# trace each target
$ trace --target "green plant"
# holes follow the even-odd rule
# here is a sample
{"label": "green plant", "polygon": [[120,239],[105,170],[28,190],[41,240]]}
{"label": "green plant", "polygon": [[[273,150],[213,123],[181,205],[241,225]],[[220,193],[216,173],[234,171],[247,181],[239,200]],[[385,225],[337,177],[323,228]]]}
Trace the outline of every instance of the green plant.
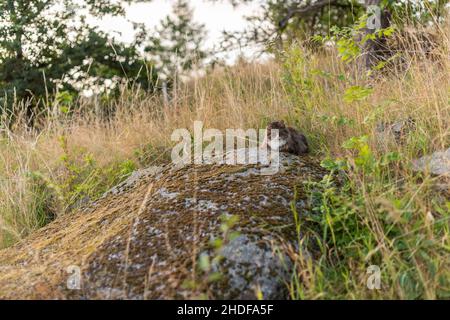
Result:
{"label": "green plant", "polygon": [[198,257],[196,267],[197,271],[195,274],[195,278],[189,279],[184,282],[183,286],[199,293],[197,298],[206,299],[214,294],[208,290],[212,284],[219,282],[222,278],[222,274],[220,271],[220,263],[224,258],[221,253],[222,249],[231,241],[238,237],[240,233],[232,230],[239,221],[239,216],[224,214],[220,218],[221,222],[219,230],[221,232],[219,236],[212,239],[209,243],[209,250],[202,252]]}
{"label": "green plant", "polygon": [[[134,162],[130,160],[126,160],[121,162],[115,162],[103,167],[98,165],[92,154],[86,154],[83,149],[72,151],[69,147],[66,136],[60,136],[59,140],[63,153],[60,159],[62,166],[63,174],[56,179],[52,179],[37,171],[31,173],[31,176],[34,180],[39,188],[47,190],[48,194],[52,196],[52,202],[53,210],[52,217],[71,210],[88,201],[97,199],[101,195],[110,188],[120,182],[136,169]],[[49,222],[48,218],[44,224]]]}
{"label": "green plant", "polygon": [[[367,136],[351,138],[344,143],[344,148],[350,151],[344,158],[335,159],[327,158],[321,164],[331,172],[319,183],[307,183],[313,214],[307,218],[318,226],[314,229],[322,256],[310,268],[309,281],[295,281],[291,287],[291,295],[295,298],[310,296],[350,298],[354,296],[372,298],[386,296],[411,299],[424,298],[446,298],[450,292],[449,270],[440,268],[445,263],[450,247],[437,240],[449,236],[448,223],[450,213],[446,202],[437,202],[433,205],[435,214],[423,213],[420,205],[409,190],[400,186],[394,187],[395,176],[391,172],[397,167],[392,165],[402,161],[401,155],[392,152],[377,157],[367,143]],[[366,285],[366,270],[371,265],[380,266],[382,287],[380,291],[368,289]]]}

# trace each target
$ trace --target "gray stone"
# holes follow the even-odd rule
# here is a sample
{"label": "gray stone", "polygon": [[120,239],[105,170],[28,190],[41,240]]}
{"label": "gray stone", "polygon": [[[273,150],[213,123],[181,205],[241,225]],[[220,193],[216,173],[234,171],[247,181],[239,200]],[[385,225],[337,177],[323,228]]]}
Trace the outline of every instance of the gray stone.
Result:
{"label": "gray stone", "polygon": [[225,274],[228,284],[229,290],[222,292],[225,294],[220,298],[251,299],[255,299],[255,291],[259,290],[263,295],[263,299],[282,299],[286,297],[286,284],[289,280],[289,274],[292,264],[290,259],[271,246],[268,238],[263,241],[258,237],[245,235],[240,235],[224,247],[221,251],[221,253],[225,259],[221,267],[221,271]]}
{"label": "gray stone", "polygon": [[434,175],[450,177],[450,147],[446,150],[434,152],[432,155],[425,156],[419,159],[413,160],[413,169],[416,171],[428,172]]}
{"label": "gray stone", "polygon": [[[182,168],[169,165],[139,171],[84,210],[75,210],[72,214],[59,217],[24,241],[0,252],[0,268],[6,272],[0,273],[0,298],[91,299],[175,299],[194,298],[204,294],[211,299],[253,299],[258,289],[265,299],[285,298],[291,270],[291,262],[282,250],[275,250],[287,245],[291,248],[298,248],[298,239],[291,209],[295,187],[297,191],[295,205],[300,218],[310,214],[307,193],[302,191],[305,182],[321,180],[326,173],[318,160],[310,156],[299,157],[288,154],[280,154],[280,168],[271,175],[262,174],[267,165],[261,163],[242,165],[187,165]],[[216,254],[224,258],[213,267],[222,275],[217,281],[208,281],[209,274],[199,269],[197,262],[204,251],[213,259]],[[67,288],[68,266],[76,266],[80,270],[81,290],[71,290]],[[240,235],[236,238],[227,240],[223,234],[224,218],[234,215],[239,219],[230,229]],[[223,245],[218,252],[211,244],[211,239],[223,239]],[[305,243],[304,252],[308,255],[315,250]],[[29,251],[37,252],[30,257]]]}

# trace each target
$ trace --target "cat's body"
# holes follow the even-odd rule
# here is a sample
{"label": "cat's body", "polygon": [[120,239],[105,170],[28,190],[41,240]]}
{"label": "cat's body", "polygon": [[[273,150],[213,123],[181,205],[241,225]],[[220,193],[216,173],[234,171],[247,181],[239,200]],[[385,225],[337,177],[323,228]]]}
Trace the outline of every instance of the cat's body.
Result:
{"label": "cat's body", "polygon": [[[309,152],[309,148],[308,143],[306,137],[295,129],[291,127],[287,127],[283,121],[274,121],[269,123],[265,140],[263,143],[263,147],[267,146],[272,149],[277,149],[281,152],[285,152],[297,155],[305,154]],[[273,128],[278,130],[278,145],[273,141],[272,132]]]}

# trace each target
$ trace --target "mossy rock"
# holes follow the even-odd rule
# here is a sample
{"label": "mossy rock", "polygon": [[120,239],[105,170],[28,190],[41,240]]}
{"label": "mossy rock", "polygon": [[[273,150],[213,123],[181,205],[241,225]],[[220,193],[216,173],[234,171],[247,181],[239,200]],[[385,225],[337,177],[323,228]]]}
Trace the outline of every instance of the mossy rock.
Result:
{"label": "mossy rock", "polygon": [[[282,247],[298,248],[298,240],[291,205],[295,206],[301,219],[309,214],[307,197],[304,191],[304,182],[321,180],[325,172],[314,158],[281,154],[281,171],[274,175],[260,175],[261,164],[232,166],[226,165],[190,165],[183,168],[168,166],[158,170],[149,169],[135,173],[129,180],[115,188],[87,207],[61,217],[14,246],[0,251],[0,298],[51,299],[153,299],[196,298],[201,294],[209,298],[254,298],[257,291],[265,298],[285,298],[290,262],[285,250],[276,250]],[[238,216],[238,222],[231,228],[240,235],[225,242],[219,250],[211,248],[211,240],[223,236],[223,216]],[[220,262],[212,265],[209,272],[222,276],[208,283],[207,273],[199,269],[198,259],[202,254],[222,256]],[[80,289],[69,289],[68,282],[73,278],[67,271],[80,270]],[[301,249],[308,254],[315,250],[309,246]]]}

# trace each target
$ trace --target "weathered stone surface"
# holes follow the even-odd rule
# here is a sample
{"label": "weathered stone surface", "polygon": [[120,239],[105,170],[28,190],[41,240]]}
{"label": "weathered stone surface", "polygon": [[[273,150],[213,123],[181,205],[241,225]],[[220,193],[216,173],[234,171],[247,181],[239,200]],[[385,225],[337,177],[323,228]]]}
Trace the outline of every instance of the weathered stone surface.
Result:
{"label": "weathered stone surface", "polygon": [[414,170],[428,172],[434,175],[450,177],[450,147],[446,150],[435,152],[431,155],[422,157],[422,158],[413,161],[413,166]]}
{"label": "weathered stone surface", "polygon": [[[254,298],[257,287],[265,298],[286,298],[286,282],[289,277],[289,259],[277,249],[288,243],[295,248],[297,239],[291,208],[291,201],[302,219],[308,213],[308,200],[303,188],[304,181],[321,179],[325,173],[316,160],[308,156],[302,157],[281,154],[281,171],[274,175],[260,175],[261,164],[232,166],[226,165],[192,165],[182,168],[167,167],[139,172],[86,208],[59,218],[17,245],[0,251],[0,298],[89,299],[157,299],[190,298],[205,294],[210,298]],[[225,241],[218,251],[211,246],[211,240],[223,238],[224,217],[238,216],[240,220],[231,228],[240,235]],[[207,283],[208,274],[200,270],[198,261],[201,254],[209,255],[211,262],[217,256],[224,257],[211,267],[210,273],[220,272],[221,278]],[[74,279],[67,271],[80,270],[81,286],[79,290],[68,289],[67,282]],[[304,247],[306,255],[315,249]],[[294,186],[297,186],[297,196],[294,200]]]}
{"label": "weathered stone surface", "polygon": [[429,173],[437,177],[434,183],[434,190],[444,195],[444,197],[450,197],[450,148],[442,151],[435,152],[432,154],[413,161],[412,163],[414,171]]}
{"label": "weathered stone surface", "polygon": [[224,261],[218,270],[224,274],[228,282],[227,289],[223,291],[222,298],[233,299],[237,298],[242,299],[254,299],[255,297],[255,283],[263,294],[264,298],[273,299],[280,299],[285,298],[286,287],[285,283],[289,278],[289,270],[291,266],[291,262],[288,257],[279,253],[275,253],[270,240],[274,240],[269,237],[265,237],[245,235],[241,235],[225,246],[221,251]]}

